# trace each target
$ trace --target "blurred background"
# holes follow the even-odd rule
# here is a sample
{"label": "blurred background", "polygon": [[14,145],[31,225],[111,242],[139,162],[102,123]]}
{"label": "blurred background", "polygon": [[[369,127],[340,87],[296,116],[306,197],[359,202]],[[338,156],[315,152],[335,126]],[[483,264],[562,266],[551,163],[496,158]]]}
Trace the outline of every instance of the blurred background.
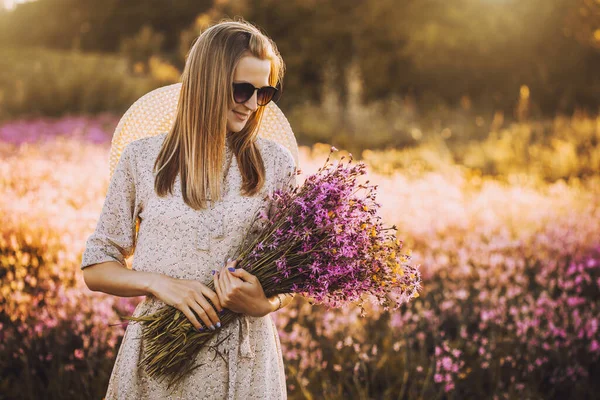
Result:
{"label": "blurred background", "polygon": [[378,197],[385,223],[398,226],[398,236],[423,274],[423,293],[399,312],[389,313],[374,306],[364,319],[357,309],[327,310],[299,299],[273,316],[280,330],[290,399],[598,399],[600,340],[600,0],[432,0],[410,1],[384,0],[239,0],[103,0],[0,0],[0,398],[102,399],[126,324],[118,325],[120,315],[130,314],[141,298],[122,298],[88,291],[79,268],[85,241],[95,227],[108,185],[110,139],[121,116],[135,100],[155,88],[178,82],[193,39],[220,18],[242,16],[273,37],[288,67],[278,105],[288,117],[300,146],[300,167],[306,176],[321,167],[332,145],[367,163],[371,181],[379,184]]}

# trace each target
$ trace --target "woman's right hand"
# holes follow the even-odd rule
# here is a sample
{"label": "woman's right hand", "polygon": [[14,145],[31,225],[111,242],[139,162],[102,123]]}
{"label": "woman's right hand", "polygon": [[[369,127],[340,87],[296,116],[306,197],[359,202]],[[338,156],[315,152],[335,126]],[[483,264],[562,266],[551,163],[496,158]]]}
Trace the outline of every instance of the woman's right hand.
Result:
{"label": "woman's right hand", "polygon": [[203,327],[192,311],[193,309],[207,327],[215,330],[214,326],[220,327],[220,320],[216,311],[207,300],[206,298],[210,299],[220,313],[223,309],[216,293],[204,284],[196,280],[180,279],[157,273],[148,288],[150,293],[165,303],[174,307],[183,312],[185,316],[189,319],[194,327],[198,330]]}

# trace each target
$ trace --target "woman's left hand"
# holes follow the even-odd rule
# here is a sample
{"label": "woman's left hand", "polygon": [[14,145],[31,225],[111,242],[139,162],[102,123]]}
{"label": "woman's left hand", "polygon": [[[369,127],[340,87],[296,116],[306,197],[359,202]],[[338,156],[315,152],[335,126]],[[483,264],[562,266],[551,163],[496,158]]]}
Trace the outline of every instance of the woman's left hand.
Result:
{"label": "woman's left hand", "polygon": [[214,274],[214,285],[220,302],[222,306],[235,312],[244,314],[255,317],[261,317],[266,315],[272,311],[272,307],[264,292],[261,284],[256,276],[242,269],[229,270],[229,268],[234,268],[237,263],[237,259],[228,263]]}

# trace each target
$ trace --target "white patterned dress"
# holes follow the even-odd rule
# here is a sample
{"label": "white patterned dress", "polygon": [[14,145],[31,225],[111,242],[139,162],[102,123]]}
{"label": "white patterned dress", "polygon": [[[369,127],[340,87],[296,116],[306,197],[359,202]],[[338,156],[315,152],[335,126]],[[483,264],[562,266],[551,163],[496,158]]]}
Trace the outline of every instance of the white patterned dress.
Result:
{"label": "white patterned dress", "polygon": [[[167,133],[135,140],[125,147],[112,177],[95,231],[87,240],[82,259],[81,269],[100,262],[115,261],[125,264],[125,258],[133,254],[132,270],[149,271],[184,279],[195,279],[206,283],[214,279],[210,270],[220,268],[240,244],[255,214],[268,207],[264,199],[265,193],[296,184],[293,157],[289,150],[275,141],[258,137],[256,142],[265,164],[266,180],[263,190],[253,197],[241,196],[240,191],[242,179],[237,162],[228,144],[223,164],[225,176],[223,187],[223,198],[205,210],[195,210],[184,203],[178,175],[171,195],[161,198],[154,193],[154,180],[153,165]],[[283,399],[287,398],[285,372],[278,333],[271,316],[253,317],[243,315],[234,322],[220,329],[200,353],[194,364],[205,363],[185,379],[177,391],[168,391],[166,380],[160,382],[148,376],[138,365],[143,353],[142,327],[139,323],[129,322],[112,371],[105,399]],[[135,309],[134,316],[153,312],[165,304],[149,294]],[[217,347],[224,357],[216,356],[211,346],[229,335],[227,339]],[[139,233],[135,234],[136,217],[140,218]]]}

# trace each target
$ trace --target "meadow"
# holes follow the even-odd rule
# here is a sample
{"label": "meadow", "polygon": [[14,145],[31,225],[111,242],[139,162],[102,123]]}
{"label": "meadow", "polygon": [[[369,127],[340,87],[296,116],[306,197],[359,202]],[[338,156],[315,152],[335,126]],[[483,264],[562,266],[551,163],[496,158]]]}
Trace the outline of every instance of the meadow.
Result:
{"label": "meadow", "polygon": [[[394,314],[371,306],[363,319],[356,308],[329,310],[300,298],[273,316],[280,331],[290,399],[592,399],[600,388],[600,330],[600,118],[575,115],[549,121],[516,123],[491,132],[479,141],[447,141],[447,134],[415,146],[362,151],[353,158],[366,161],[371,182],[378,184],[378,198],[385,224],[395,224],[407,252],[422,271],[423,289],[420,296]],[[109,141],[118,118],[107,114],[96,117],[72,117],[8,121],[0,126],[0,386],[0,398],[102,398],[125,327],[117,316],[131,313],[141,298],[120,298],[87,290],[79,266],[85,240],[94,228],[107,190]],[[300,147],[300,167],[305,177],[323,164],[330,147],[327,142]],[[337,159],[347,153],[338,145]]]}

